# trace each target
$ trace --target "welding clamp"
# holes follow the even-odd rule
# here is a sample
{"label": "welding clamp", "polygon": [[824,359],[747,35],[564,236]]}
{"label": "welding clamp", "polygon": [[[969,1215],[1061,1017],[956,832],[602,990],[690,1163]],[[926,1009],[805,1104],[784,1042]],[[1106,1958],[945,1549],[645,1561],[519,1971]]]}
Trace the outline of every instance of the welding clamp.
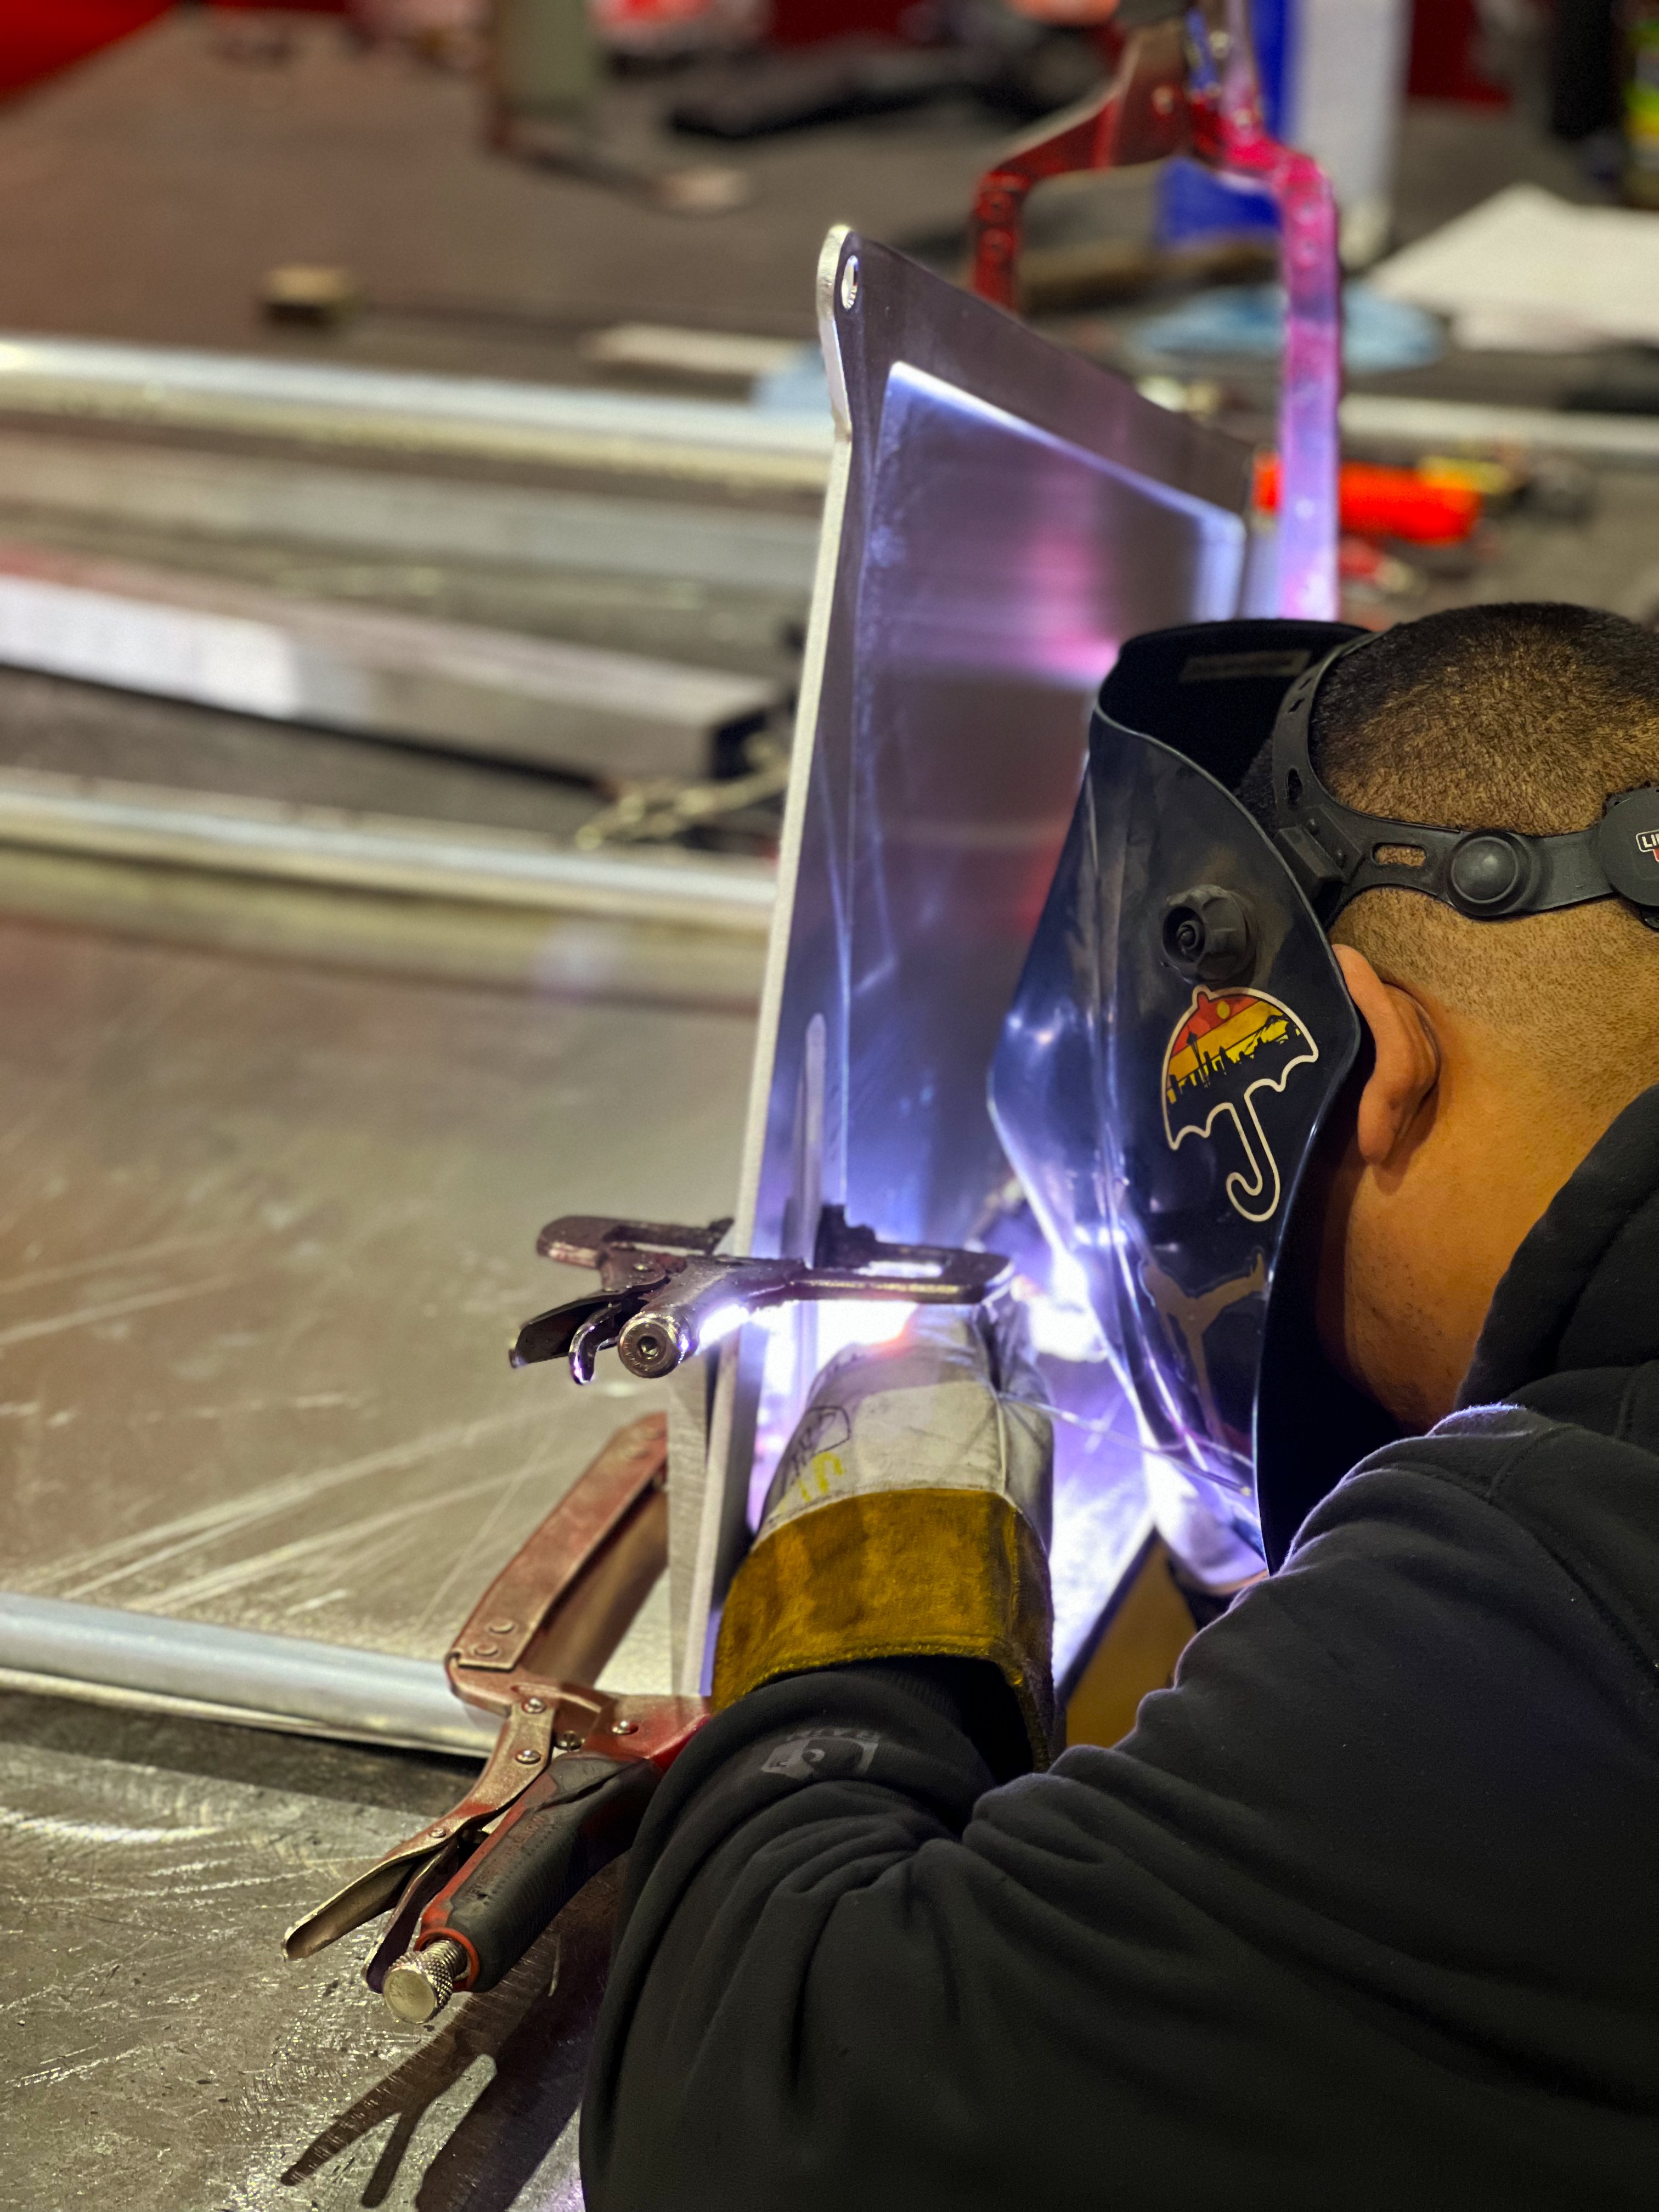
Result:
{"label": "welding clamp", "polygon": [[[455,1696],[499,1722],[497,1742],[475,1785],[445,1816],[391,1850],[287,1932],[286,1956],[308,1958],[384,1912],[392,1917],[363,1976],[400,2021],[422,2026],[436,2017],[456,1992],[493,1989],[588,1881],[631,1845],[657,1783],[709,1713],[697,1697],[612,1695],[592,1686],[667,1565],[666,1420],[653,1413],[619,1431],[486,1590],[448,1653],[445,1669]],[[701,1227],[568,1216],[548,1224],[538,1243],[543,1255],[599,1269],[603,1288],[526,1323],[511,1350],[514,1367],[563,1356],[578,1383],[591,1381],[596,1353],[614,1346],[629,1370],[648,1378],[667,1374],[751,1312],[796,1300],[902,1299],[918,1304],[977,1305],[1007,1272],[1000,1255],[883,1243],[835,1207],[823,1208],[811,1263],[716,1255],[728,1220]]]}

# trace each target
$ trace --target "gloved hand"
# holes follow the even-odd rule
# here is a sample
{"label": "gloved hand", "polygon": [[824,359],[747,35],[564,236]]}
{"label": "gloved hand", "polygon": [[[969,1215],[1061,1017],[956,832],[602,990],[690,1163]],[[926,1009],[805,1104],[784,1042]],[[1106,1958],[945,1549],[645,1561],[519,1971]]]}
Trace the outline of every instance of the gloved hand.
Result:
{"label": "gloved hand", "polygon": [[1036,1404],[1042,1383],[1018,1349],[1016,1315],[923,1309],[892,1342],[842,1352],[821,1371],[769,1488],[757,1540],[728,1593],[716,1649],[712,1693],[718,1710],[771,1679],[851,1661],[929,1656],[989,1661],[1014,1691],[1039,1765],[1048,1762],[1053,1724],[1052,1612],[1047,1554],[1051,1516],[1052,1427]]}

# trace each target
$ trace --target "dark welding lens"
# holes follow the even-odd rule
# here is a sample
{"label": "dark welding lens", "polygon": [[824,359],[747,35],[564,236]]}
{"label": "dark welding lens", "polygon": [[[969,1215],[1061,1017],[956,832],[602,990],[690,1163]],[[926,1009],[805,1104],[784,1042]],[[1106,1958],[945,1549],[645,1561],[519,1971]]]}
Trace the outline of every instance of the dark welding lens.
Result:
{"label": "dark welding lens", "polygon": [[1610,801],[1595,833],[1595,855],[1613,891],[1643,908],[1659,908],[1659,790],[1649,786],[1627,793]]}
{"label": "dark welding lens", "polygon": [[1455,849],[1449,872],[1449,885],[1455,902],[1464,912],[1476,918],[1500,914],[1517,902],[1528,886],[1528,872],[1524,851],[1505,836],[1483,833],[1468,836]]}
{"label": "dark welding lens", "polygon": [[1165,906],[1163,925],[1163,945],[1165,957],[1179,973],[1194,981],[1214,985],[1237,981],[1249,974],[1255,962],[1255,933],[1249,905],[1234,894],[1216,885],[1199,885],[1172,898]]}

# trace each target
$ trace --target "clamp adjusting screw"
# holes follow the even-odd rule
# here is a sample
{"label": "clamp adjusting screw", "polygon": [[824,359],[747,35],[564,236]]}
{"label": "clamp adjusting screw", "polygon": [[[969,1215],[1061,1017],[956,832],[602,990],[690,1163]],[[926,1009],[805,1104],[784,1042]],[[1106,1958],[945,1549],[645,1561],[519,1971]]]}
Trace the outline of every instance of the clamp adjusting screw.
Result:
{"label": "clamp adjusting screw", "polygon": [[421,1950],[410,1952],[387,1969],[382,1992],[386,2004],[396,2018],[408,2025],[426,2025],[443,2009],[452,1997],[459,1978],[467,1972],[469,1962],[465,1948],[452,1938],[441,1936]]}

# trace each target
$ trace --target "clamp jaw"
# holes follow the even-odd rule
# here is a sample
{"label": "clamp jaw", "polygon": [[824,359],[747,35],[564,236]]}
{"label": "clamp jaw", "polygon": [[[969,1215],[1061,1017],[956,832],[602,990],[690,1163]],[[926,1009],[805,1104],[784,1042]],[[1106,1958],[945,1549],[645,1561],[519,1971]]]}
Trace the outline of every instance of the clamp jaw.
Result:
{"label": "clamp jaw", "polygon": [[1007,1263],[1000,1255],[946,1248],[883,1243],[870,1230],[847,1222],[844,1208],[823,1207],[811,1261],[718,1255],[715,1249],[732,1224],[726,1218],[702,1227],[577,1216],[562,1217],[543,1230],[537,1246],[543,1256],[599,1271],[601,1290],[537,1316],[522,1328],[510,1353],[514,1367],[564,1357],[577,1383],[592,1382],[597,1353],[613,1347],[628,1370],[647,1380],[665,1376],[753,1313],[781,1304],[830,1300],[901,1300],[915,1304],[975,1304],[982,1301],[1006,1272]]}

